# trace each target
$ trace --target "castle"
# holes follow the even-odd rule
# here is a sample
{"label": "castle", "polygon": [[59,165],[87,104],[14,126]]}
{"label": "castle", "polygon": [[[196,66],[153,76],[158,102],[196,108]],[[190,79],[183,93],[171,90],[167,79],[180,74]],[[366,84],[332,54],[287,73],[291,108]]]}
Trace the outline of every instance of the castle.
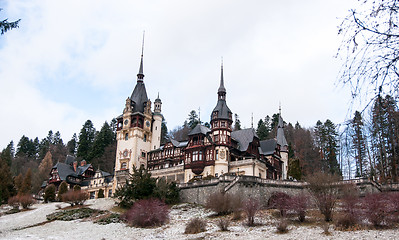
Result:
{"label": "castle", "polygon": [[142,53],[136,85],[130,97],[127,98],[123,112],[117,119],[117,149],[115,163],[115,171],[113,185],[113,191],[124,184],[130,173],[133,173],[133,167],[145,166],[154,177],[164,178],[168,181],[175,181],[179,183],[185,183],[192,180],[208,177],[218,177],[224,175],[239,175],[254,176],[263,179],[287,179],[288,161],[288,145],[284,135],[284,126],[280,113],[276,139],[260,141],[256,133],[255,129],[251,128],[233,131],[232,126],[232,112],[227,105],[223,74],[223,64],[221,68],[220,84],[217,94],[217,103],[211,114],[210,128],[198,124],[188,135],[189,139],[185,141],[178,141],[171,139],[165,144],[161,146],[161,126],[163,117],[161,112],[162,102],[159,98],[155,99],[153,111],[151,107],[151,102],[147,95],[144,82],[143,63],[143,55]]}

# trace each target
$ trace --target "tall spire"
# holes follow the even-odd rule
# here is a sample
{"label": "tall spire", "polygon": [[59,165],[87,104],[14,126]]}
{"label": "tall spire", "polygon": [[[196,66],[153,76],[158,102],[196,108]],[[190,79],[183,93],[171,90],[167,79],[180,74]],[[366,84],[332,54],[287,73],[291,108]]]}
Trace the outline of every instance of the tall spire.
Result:
{"label": "tall spire", "polygon": [[218,98],[221,99],[225,100],[226,90],[224,86],[223,68],[223,59],[222,57],[221,68],[221,74],[220,85],[218,91]]}
{"label": "tall spire", "polygon": [[143,31],[143,38],[142,47],[141,60],[139,69],[139,73],[137,75],[137,81],[143,81],[144,76],[143,71],[143,57],[144,45],[144,41],[145,31]]}

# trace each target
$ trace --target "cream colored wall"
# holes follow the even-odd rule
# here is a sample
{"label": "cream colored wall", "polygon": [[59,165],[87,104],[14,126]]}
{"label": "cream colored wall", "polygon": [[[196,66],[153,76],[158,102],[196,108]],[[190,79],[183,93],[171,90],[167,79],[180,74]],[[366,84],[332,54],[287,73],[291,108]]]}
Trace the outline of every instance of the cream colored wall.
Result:
{"label": "cream colored wall", "polygon": [[151,150],[154,150],[159,148],[160,146],[161,134],[162,120],[162,116],[157,114],[154,114],[154,120],[152,128],[152,133],[151,146]]}
{"label": "cream colored wall", "polygon": [[280,152],[281,158],[282,162],[283,160],[282,171],[282,179],[287,179],[288,177],[288,152]]}
{"label": "cream colored wall", "polygon": [[218,176],[228,173],[229,169],[228,163],[230,154],[227,147],[221,146],[219,146],[215,148],[215,155],[217,149],[218,151],[218,158],[219,159],[215,160],[215,169],[212,175],[216,176],[215,175],[217,172]]}
{"label": "cream colored wall", "polygon": [[[195,176],[199,176],[197,174],[193,173],[191,169],[185,169],[184,174],[184,183],[188,182],[191,179]],[[206,175],[208,172],[208,175],[212,175],[214,176],[215,174],[214,166],[206,166],[203,171],[200,175],[202,175],[202,177],[206,177],[207,175]]]}
{"label": "cream colored wall", "polygon": [[[239,173],[239,175],[243,175],[259,177],[259,173],[261,173],[261,177],[262,179],[266,179],[266,175],[267,169],[266,165],[256,160],[254,160],[250,162],[252,163],[247,164],[243,164],[238,166],[230,166],[230,173]],[[255,166],[254,164],[255,162]]]}

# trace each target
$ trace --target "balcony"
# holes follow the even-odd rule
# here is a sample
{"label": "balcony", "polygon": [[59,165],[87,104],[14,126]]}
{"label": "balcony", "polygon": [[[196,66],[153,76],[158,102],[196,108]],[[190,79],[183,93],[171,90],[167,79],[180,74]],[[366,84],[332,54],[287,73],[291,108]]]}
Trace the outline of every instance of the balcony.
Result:
{"label": "balcony", "polygon": [[129,176],[129,169],[122,169],[124,170],[119,170],[115,172],[115,175],[118,181],[120,181],[122,179],[127,179]]}

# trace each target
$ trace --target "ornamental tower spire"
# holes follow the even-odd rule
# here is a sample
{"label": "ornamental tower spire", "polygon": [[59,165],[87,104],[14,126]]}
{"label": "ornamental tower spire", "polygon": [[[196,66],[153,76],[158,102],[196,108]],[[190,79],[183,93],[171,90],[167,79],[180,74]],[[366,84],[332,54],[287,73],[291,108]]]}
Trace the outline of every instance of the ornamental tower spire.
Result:
{"label": "ornamental tower spire", "polygon": [[137,81],[141,81],[142,82],[144,77],[143,70],[143,58],[144,44],[144,40],[145,32],[143,32],[143,37],[142,48],[141,59],[140,63],[139,72],[137,75]]}
{"label": "ornamental tower spire", "polygon": [[223,60],[222,58],[221,69],[221,74],[220,85],[218,91],[218,99],[221,100],[225,100],[226,94],[226,90],[224,86],[223,68]]}

